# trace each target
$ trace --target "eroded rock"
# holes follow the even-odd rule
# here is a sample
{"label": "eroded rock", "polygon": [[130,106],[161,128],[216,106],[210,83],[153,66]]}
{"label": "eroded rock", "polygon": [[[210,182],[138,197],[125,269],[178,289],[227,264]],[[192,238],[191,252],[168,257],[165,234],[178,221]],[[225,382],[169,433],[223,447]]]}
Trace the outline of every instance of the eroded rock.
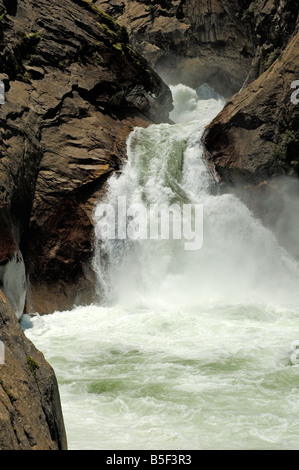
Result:
{"label": "eroded rock", "polygon": [[133,47],[146,57],[150,63],[164,79],[173,84],[182,83],[195,88],[206,82],[213,86],[217,91],[226,96],[230,96],[241,87],[250,69],[251,62],[254,55],[254,49],[250,34],[250,26],[241,19],[242,8],[238,2],[226,2],[215,0],[206,0],[202,1],[192,0],[166,0],[162,2],[155,2],[131,0],[124,2],[120,0],[99,0],[95,3],[110,13],[115,15],[119,22],[127,27],[130,34],[130,40]]}

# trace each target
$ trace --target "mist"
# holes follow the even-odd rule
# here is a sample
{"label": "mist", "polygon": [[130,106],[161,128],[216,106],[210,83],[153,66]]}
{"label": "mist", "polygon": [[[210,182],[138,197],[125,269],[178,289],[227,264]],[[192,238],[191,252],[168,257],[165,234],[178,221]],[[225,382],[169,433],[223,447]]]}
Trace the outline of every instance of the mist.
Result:
{"label": "mist", "polygon": [[289,254],[297,260],[299,260],[299,182],[297,177],[283,176],[272,179],[270,182],[264,182],[256,187],[246,188],[237,187],[231,190],[251,209],[255,216],[261,220],[265,227],[268,227],[273,233],[280,245],[287,250]]}

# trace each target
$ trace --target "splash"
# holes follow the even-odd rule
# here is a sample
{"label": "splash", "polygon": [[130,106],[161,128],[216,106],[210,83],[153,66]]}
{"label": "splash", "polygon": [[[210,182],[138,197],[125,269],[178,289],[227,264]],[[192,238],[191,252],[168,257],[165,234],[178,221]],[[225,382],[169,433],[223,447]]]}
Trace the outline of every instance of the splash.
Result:
{"label": "splash", "polygon": [[[110,179],[106,202],[117,210],[119,198],[124,197],[128,205],[148,207],[153,204],[176,205],[180,206],[200,204],[203,208],[203,242],[198,251],[186,252],[183,239],[162,240],[140,239],[133,240],[117,239],[104,241],[99,235],[95,260],[95,268],[98,274],[99,300],[125,302],[129,299],[136,301],[155,298],[155,302],[160,300],[164,303],[171,299],[184,305],[210,300],[221,302],[253,302],[268,305],[296,305],[298,301],[298,288],[299,274],[298,265],[278,243],[273,233],[263,225],[237,197],[229,194],[221,195],[215,194],[216,181],[212,171],[204,160],[201,139],[205,127],[222,108],[224,101],[217,96],[211,97],[211,89],[202,88],[200,98],[195,91],[181,84],[173,88],[175,107],[172,117],[181,123],[172,125],[167,124],[153,125],[146,129],[136,128],[129,137],[127,145],[128,160],[120,176],[114,176]],[[95,212],[96,234],[101,234],[101,202]],[[197,121],[184,122],[191,117],[198,117]]]}
{"label": "splash", "polygon": [[118,197],[125,197],[128,204],[141,203],[146,207],[153,203],[203,204],[203,246],[197,251],[184,251],[184,240],[176,239],[162,240],[122,238],[104,241],[99,236],[103,220],[99,208],[95,212],[97,242],[94,263],[98,278],[99,304],[46,316],[24,317],[23,323],[27,336],[42,350],[57,374],[70,449],[298,449],[299,409],[297,395],[299,370],[297,362],[298,326],[298,264],[280,245],[272,232],[262,224],[238,198],[230,194],[218,195],[215,177],[203,158],[201,138],[204,127],[223,106],[223,100],[204,86],[198,93],[183,86],[173,88],[176,107],[172,118],[177,123],[134,129],[128,140],[128,161],[120,175],[110,178],[106,201],[117,211]]}

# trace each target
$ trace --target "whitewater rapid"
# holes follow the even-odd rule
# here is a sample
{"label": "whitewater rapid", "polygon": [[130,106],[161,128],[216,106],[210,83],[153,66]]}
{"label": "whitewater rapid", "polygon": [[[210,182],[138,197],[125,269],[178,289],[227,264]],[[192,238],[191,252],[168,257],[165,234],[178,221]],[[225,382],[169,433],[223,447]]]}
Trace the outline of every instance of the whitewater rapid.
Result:
{"label": "whitewater rapid", "polygon": [[128,161],[121,174],[110,177],[106,201],[116,209],[119,196],[125,197],[127,204],[201,204],[203,208],[203,247],[196,251],[186,251],[183,240],[101,240],[100,235],[103,222],[99,205],[95,212],[97,242],[94,264],[98,279],[99,304],[45,316],[24,317],[22,323],[26,334],[43,353],[54,368],[58,379],[70,449],[298,449],[299,407],[297,392],[299,365],[291,358],[294,350],[293,342],[299,340],[299,326],[298,263],[280,246],[272,232],[262,224],[238,198],[230,194],[218,195],[215,176],[203,158],[201,140],[204,128],[223,107],[225,101],[206,86],[196,91],[182,85],[172,87],[175,107],[170,117],[176,124],[151,125],[148,129],[135,128],[128,139]]}

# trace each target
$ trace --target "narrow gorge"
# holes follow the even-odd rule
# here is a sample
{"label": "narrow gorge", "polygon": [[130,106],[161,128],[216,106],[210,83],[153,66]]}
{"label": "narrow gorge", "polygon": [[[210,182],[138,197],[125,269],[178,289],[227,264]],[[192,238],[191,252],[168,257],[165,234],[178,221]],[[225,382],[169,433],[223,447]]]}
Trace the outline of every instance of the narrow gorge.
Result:
{"label": "narrow gorge", "polygon": [[[293,343],[298,339],[299,292],[298,238],[299,194],[299,108],[291,97],[299,77],[299,37],[298,6],[289,0],[202,0],[127,0],[52,0],[0,0],[0,80],[5,86],[5,102],[0,107],[0,340],[6,356],[0,365],[0,449],[229,449],[295,449],[298,410],[294,394],[298,371],[291,359]],[[201,205],[203,209],[203,245],[198,251],[185,251],[183,240],[117,239],[104,241],[102,203],[114,208],[122,197],[128,205]],[[115,232],[119,231],[120,217],[115,222]]]}

